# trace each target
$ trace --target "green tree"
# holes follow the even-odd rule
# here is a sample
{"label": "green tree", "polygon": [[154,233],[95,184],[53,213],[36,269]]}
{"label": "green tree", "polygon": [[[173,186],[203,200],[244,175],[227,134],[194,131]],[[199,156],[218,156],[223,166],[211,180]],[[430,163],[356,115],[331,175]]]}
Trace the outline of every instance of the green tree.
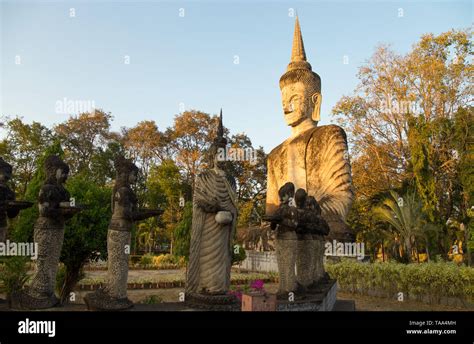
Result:
{"label": "green tree", "polygon": [[65,270],[64,279],[60,288],[61,301],[65,302],[81,276],[81,271],[85,263],[90,260],[94,260],[100,258],[105,259],[107,256],[107,232],[111,214],[111,188],[106,186],[99,186],[91,182],[88,176],[79,174],[70,178],[67,183],[66,187],[77,204],[84,206],[84,209],[73,217],[66,223],[64,241],[60,260],[64,264]]}
{"label": "green tree", "polygon": [[187,261],[189,258],[189,253],[191,237],[192,221],[193,208],[192,207],[192,202],[186,202],[181,220],[177,225],[175,231],[174,255],[179,256],[183,256]]}
{"label": "green tree", "polygon": [[53,141],[53,134],[49,129],[38,122],[33,122],[29,124],[24,123],[19,117],[14,119],[6,120],[2,128],[6,133],[5,137],[0,143],[0,154],[8,161],[12,164],[14,168],[13,181],[15,185],[15,190],[19,198],[23,198],[26,194],[29,183],[32,180],[37,168],[41,163],[41,158],[45,148],[51,145]]}
{"label": "green tree", "polygon": [[[400,197],[397,192],[391,191],[390,196],[383,200],[382,205],[375,207],[373,211],[376,216],[381,220],[388,223],[395,231],[400,243],[403,247],[404,257],[405,262],[410,262],[416,242],[419,238],[426,242],[426,231],[428,230],[422,210],[422,204],[417,198],[416,193],[412,192],[407,193],[404,197]],[[429,251],[427,253],[429,257]]]}

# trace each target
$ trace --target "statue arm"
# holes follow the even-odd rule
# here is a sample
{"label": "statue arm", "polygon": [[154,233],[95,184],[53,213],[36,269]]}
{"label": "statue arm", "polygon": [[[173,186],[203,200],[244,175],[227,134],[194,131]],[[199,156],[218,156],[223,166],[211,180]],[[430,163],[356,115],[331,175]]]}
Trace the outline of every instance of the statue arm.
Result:
{"label": "statue arm", "polygon": [[38,199],[39,203],[39,212],[41,216],[50,217],[58,217],[62,215],[62,214],[59,208],[59,203],[56,196],[57,192],[54,186],[50,185],[45,185],[41,188]]}

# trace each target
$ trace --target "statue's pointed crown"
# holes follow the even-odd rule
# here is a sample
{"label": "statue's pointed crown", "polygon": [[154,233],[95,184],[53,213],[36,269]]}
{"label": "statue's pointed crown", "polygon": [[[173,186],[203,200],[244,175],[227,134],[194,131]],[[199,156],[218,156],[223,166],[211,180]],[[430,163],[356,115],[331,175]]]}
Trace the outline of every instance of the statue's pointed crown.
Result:
{"label": "statue's pointed crown", "polygon": [[287,68],[287,72],[294,69],[306,69],[311,71],[312,69],[311,65],[307,61],[301,30],[299,22],[298,16],[296,16],[294,32],[293,41],[292,47],[291,58],[290,62]]}
{"label": "statue's pointed crown", "polygon": [[313,93],[321,93],[321,79],[319,75],[312,71],[311,65],[307,61],[298,15],[296,16],[293,40],[291,56],[291,59],[286,71],[281,77],[279,83],[281,89],[286,85],[298,82],[302,82],[308,86]]}
{"label": "statue's pointed crown", "polygon": [[227,141],[225,137],[224,136],[223,117],[222,112],[222,108],[221,108],[219,117],[218,122],[217,134],[215,139],[214,141],[214,145],[216,145],[218,147],[225,147],[227,143]]}

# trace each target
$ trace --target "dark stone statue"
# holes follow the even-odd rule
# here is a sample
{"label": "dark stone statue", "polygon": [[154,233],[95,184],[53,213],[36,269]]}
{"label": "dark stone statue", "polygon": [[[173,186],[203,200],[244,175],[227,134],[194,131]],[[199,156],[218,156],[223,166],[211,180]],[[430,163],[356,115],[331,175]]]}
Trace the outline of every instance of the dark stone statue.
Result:
{"label": "dark stone statue", "polygon": [[59,304],[59,300],[54,293],[59,260],[64,238],[64,226],[66,221],[82,209],[71,205],[69,192],[65,189],[64,184],[68,178],[69,170],[69,166],[65,163],[56,155],[52,155],[46,158],[44,167],[45,171],[46,179],[40,190],[38,201],[39,211],[39,216],[34,227],[34,240],[38,247],[38,258],[36,264],[36,272],[33,278],[31,285],[24,290],[17,293],[12,294],[12,307],[23,309],[43,309],[53,307]]}
{"label": "dark stone statue", "polygon": [[96,292],[88,294],[85,298],[86,303],[89,309],[96,310],[124,310],[132,307],[133,303],[127,297],[128,260],[130,252],[131,238],[131,232],[134,222],[146,219],[150,217],[161,215],[162,210],[139,210],[137,206],[138,199],[131,187],[137,180],[139,170],[135,164],[121,156],[115,160],[116,179],[112,197],[112,217],[109,227],[107,240],[108,262],[107,284],[105,288],[97,290]]}

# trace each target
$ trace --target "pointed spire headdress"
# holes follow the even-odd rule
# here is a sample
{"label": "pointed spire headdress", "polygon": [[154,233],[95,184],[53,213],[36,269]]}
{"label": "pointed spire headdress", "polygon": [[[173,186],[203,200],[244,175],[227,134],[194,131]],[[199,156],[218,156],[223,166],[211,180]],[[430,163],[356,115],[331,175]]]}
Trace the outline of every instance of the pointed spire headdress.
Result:
{"label": "pointed spire headdress", "polygon": [[287,70],[280,79],[280,89],[287,85],[300,81],[311,86],[316,93],[321,93],[321,80],[318,74],[312,71],[312,68],[310,64],[307,60],[300,26],[298,16],[296,16],[290,64],[288,64]]}

